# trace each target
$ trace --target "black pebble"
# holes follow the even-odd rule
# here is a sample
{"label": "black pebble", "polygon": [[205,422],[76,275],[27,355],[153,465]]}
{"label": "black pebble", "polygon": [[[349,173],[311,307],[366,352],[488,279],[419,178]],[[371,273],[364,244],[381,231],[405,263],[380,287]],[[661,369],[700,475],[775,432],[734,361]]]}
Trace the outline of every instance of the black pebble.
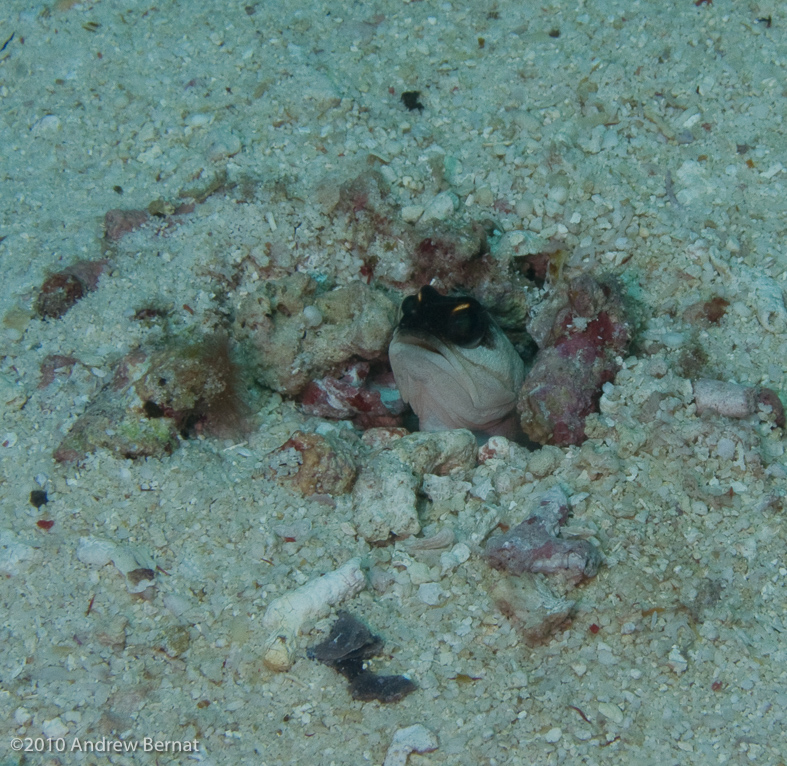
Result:
{"label": "black pebble", "polygon": [[364,668],[364,660],[379,654],[383,646],[383,641],[380,636],[375,635],[361,622],[346,611],[340,611],[327,639],[319,644],[307,650],[307,656],[320,662],[334,669],[350,681],[350,692],[354,699],[365,701],[377,700],[384,703],[398,701],[417,688],[413,682],[402,676],[379,676]]}
{"label": "black pebble", "polygon": [[377,700],[383,703],[396,702],[414,691],[417,687],[411,680],[403,676],[379,676],[374,673],[366,671],[362,673],[350,683],[351,694],[354,699],[364,701],[370,701]]}
{"label": "black pebble", "polygon": [[354,679],[363,672],[363,661],[381,651],[384,642],[379,636],[373,635],[366,626],[346,611],[340,611],[327,639],[314,647],[307,650],[307,656],[333,668],[350,680]]}
{"label": "black pebble", "polygon": [[401,94],[401,99],[406,108],[411,111],[418,110],[419,112],[424,110],[424,105],[419,101],[420,91],[406,91]]}
{"label": "black pebble", "polygon": [[163,409],[158,405],[154,402],[149,400],[145,402],[143,406],[143,410],[146,416],[150,419],[155,419],[163,417],[165,413]]}
{"label": "black pebble", "polygon": [[39,508],[43,505],[48,503],[48,497],[46,491],[38,489],[31,491],[30,496],[30,502],[34,507]]}
{"label": "black pebble", "polygon": [[371,656],[382,647],[382,641],[379,636],[374,636],[367,627],[348,612],[343,610],[338,613],[338,619],[334,624],[327,639],[314,647],[308,649],[308,656],[326,664],[352,656],[366,648],[374,648],[373,652],[364,654],[365,657]]}

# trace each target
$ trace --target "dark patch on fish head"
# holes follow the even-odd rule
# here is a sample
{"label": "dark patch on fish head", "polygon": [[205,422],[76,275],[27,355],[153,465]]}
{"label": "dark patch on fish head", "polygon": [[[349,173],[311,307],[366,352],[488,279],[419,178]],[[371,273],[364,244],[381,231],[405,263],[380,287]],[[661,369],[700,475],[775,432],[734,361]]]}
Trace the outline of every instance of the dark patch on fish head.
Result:
{"label": "dark patch on fish head", "polygon": [[491,321],[487,312],[476,299],[466,296],[444,296],[435,289],[428,285],[421,288],[417,294],[405,298],[401,307],[401,318],[398,326],[400,330],[417,334],[428,334],[446,343],[465,348],[471,348],[489,341]]}

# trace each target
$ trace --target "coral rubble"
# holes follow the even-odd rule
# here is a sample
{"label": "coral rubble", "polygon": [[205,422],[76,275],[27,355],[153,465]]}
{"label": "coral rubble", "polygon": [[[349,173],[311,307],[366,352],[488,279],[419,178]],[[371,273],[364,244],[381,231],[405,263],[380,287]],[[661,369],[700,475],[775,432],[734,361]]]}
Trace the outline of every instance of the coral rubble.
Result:
{"label": "coral rubble", "polygon": [[598,282],[588,275],[583,275],[571,281],[542,305],[528,328],[540,349],[521,389],[517,405],[522,429],[529,438],[537,443],[564,446],[581,443],[585,438],[585,417],[596,410],[603,384],[612,380],[619,365],[618,359],[625,351],[630,338],[630,328],[619,291],[613,283]]}
{"label": "coral rubble", "polygon": [[488,541],[485,551],[486,560],[493,568],[503,570],[518,576],[525,572],[551,574],[560,573],[570,582],[575,583],[596,575],[601,559],[599,552],[590,542],[583,540],[569,540],[558,537],[559,528],[567,519],[569,511],[568,499],[562,489],[556,486],[546,493],[533,513],[521,523],[504,534],[495,536]]}
{"label": "coral rubble", "polygon": [[317,282],[305,274],[296,273],[282,279],[267,282],[241,303],[234,325],[234,334],[250,351],[255,360],[254,372],[260,383],[282,394],[295,396],[303,392],[310,382],[325,376],[354,358],[369,360],[384,356],[394,326],[396,309],[392,301],[382,293],[358,281],[328,292],[319,293]]}

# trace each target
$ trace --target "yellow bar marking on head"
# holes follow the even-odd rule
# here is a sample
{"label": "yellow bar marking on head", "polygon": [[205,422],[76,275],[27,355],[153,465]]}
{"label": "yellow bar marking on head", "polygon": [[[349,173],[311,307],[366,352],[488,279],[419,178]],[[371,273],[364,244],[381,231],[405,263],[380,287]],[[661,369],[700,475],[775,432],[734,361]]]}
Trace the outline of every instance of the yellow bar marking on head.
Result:
{"label": "yellow bar marking on head", "polygon": [[471,304],[468,302],[457,305],[451,312],[452,315],[460,311],[464,310],[469,309]]}

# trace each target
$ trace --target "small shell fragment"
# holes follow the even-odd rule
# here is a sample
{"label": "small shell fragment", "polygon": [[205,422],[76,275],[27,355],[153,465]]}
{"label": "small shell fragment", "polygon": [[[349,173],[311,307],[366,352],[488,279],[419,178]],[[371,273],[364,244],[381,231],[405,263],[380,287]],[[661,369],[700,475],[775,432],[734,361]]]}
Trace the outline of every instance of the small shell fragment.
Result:
{"label": "small shell fragment", "polygon": [[681,652],[678,647],[674,645],[669,654],[667,664],[672,671],[678,675],[682,674],[687,670],[688,664],[686,657]]}
{"label": "small shell fragment", "polygon": [[27,566],[31,564],[36,556],[35,548],[23,542],[9,529],[0,529],[0,575],[7,577],[13,577],[25,570]]}
{"label": "small shell fragment", "polygon": [[111,561],[116,549],[116,544],[110,541],[96,538],[87,538],[83,537],[80,540],[76,553],[78,560],[85,564],[100,567],[105,565]]}
{"label": "small shell fragment", "polygon": [[756,305],[755,309],[758,320],[763,328],[772,333],[781,333],[787,329],[787,307],[785,307],[784,296],[780,287],[771,277],[761,275],[751,281],[755,292]]}
{"label": "small shell fragment", "polygon": [[141,593],[151,586],[155,586],[155,563],[143,550],[120,545],[110,540],[91,537],[82,537],[76,551],[77,558],[84,564],[91,566],[102,567],[111,561],[125,578],[128,590],[132,593]]}
{"label": "small shell fragment", "polygon": [[410,538],[403,542],[402,546],[410,552],[428,550],[435,550],[447,548],[453,544],[455,540],[455,535],[454,530],[450,527],[443,527],[435,534],[427,538]]}
{"label": "small shell fragment", "polygon": [[598,706],[599,713],[612,722],[619,725],[623,723],[624,718],[623,713],[619,706],[608,702],[600,702]]}
{"label": "small shell fragment", "polygon": [[406,766],[407,760],[410,753],[415,752],[420,754],[432,752],[439,747],[439,741],[435,734],[420,723],[409,727],[397,730],[386,754],[383,766]]}
{"label": "small shell fragment", "polygon": [[317,307],[313,305],[304,306],[303,313],[304,321],[309,328],[317,328],[323,321],[323,315]]}

